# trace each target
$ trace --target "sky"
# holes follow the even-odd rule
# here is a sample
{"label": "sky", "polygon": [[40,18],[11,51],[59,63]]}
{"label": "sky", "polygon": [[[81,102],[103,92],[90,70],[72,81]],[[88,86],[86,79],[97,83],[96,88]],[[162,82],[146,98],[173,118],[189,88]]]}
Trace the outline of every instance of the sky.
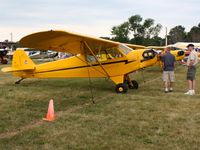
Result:
{"label": "sky", "polygon": [[187,31],[189,31],[191,27],[200,23],[200,0],[0,0],[0,41],[9,40],[11,39],[11,32],[13,36],[13,41],[19,41],[22,37],[35,32],[50,30],[65,30],[98,37],[103,36],[111,37],[111,29],[113,26],[121,24],[133,15],[139,14],[145,19],[150,18],[154,19],[156,23],[162,24],[163,26],[160,36],[164,37],[165,33],[165,27],[168,27],[168,30],[173,27],[177,25],[181,25],[185,26]]}

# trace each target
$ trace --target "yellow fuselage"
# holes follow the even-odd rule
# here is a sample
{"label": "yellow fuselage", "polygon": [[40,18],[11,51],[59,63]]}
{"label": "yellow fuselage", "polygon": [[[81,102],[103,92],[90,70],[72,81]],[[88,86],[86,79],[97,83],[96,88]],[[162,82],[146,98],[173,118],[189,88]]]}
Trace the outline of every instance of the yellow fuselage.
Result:
{"label": "yellow fuselage", "polygon": [[104,77],[108,77],[114,82],[117,84],[119,83],[123,83],[123,77],[127,74],[135,71],[139,69],[151,66],[156,63],[158,59],[157,56],[156,56],[146,61],[142,55],[143,54],[145,50],[138,50],[136,51],[132,51],[130,52],[125,56],[104,61],[99,62],[101,63],[95,62],[87,62],[84,55],[79,55],[64,59],[37,65],[35,65],[35,70],[25,71],[13,72],[14,75],[17,76],[24,78],[86,78],[91,77],[95,78]]}

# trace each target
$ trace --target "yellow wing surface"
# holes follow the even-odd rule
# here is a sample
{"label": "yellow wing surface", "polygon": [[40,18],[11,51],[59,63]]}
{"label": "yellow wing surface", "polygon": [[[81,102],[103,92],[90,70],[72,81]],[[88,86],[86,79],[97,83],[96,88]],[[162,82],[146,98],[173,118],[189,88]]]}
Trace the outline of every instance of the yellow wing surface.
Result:
{"label": "yellow wing surface", "polygon": [[70,32],[62,31],[51,31],[40,32],[29,35],[25,37],[20,40],[20,45],[22,45],[24,47],[34,48],[38,49],[47,50],[53,50],[63,52],[68,52],[74,54],[85,54],[83,45],[87,44],[93,51],[101,49],[105,49],[117,46],[121,44],[119,42],[115,42],[108,40],[99,38],[91,37],[83,35]]}
{"label": "yellow wing surface", "polygon": [[151,49],[160,50],[162,50],[163,51],[166,47],[167,46],[149,46],[145,48]]}
{"label": "yellow wing surface", "polygon": [[140,45],[131,44],[127,44],[125,45],[131,48],[136,50],[139,49],[145,49],[147,47]]}

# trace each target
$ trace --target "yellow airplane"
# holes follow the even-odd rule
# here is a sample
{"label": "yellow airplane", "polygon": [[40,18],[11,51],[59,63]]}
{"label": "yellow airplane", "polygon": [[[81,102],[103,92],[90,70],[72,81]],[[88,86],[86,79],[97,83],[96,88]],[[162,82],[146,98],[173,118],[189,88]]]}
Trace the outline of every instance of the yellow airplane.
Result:
{"label": "yellow airplane", "polygon": [[[66,52],[72,54],[73,56],[69,58],[64,59],[46,63],[36,65],[27,55],[23,50],[17,50],[14,54],[12,63],[12,67],[3,68],[2,71],[5,72],[12,72],[13,75],[22,78],[15,83],[18,84],[24,79],[29,78],[108,78],[112,80],[116,85],[115,89],[117,93],[127,93],[128,87],[131,89],[138,89],[138,82],[134,80],[130,81],[128,75],[133,72],[140,69],[156,64],[158,60],[157,54],[154,50],[146,49],[142,46],[132,45],[132,48],[129,47],[125,44],[104,39],[91,37],[74,33],[62,31],[50,31],[40,32],[29,35],[25,37],[20,40],[20,45],[24,47],[33,48],[43,50],[52,50],[62,52]],[[134,50],[131,48],[137,49],[141,50]]]}

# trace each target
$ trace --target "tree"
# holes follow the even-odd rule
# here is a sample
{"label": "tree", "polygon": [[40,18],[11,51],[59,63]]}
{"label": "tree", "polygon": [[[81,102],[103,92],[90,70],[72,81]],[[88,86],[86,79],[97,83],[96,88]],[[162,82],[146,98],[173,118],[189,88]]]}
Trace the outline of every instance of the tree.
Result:
{"label": "tree", "polygon": [[129,41],[129,35],[128,37],[129,33],[129,23],[127,22],[122,23],[121,25],[112,27],[112,31],[111,32],[114,37],[112,38],[113,40],[125,43],[128,43]]}
{"label": "tree", "polygon": [[133,15],[135,16],[131,16],[128,20],[128,21],[130,25],[130,29],[133,33],[133,36],[136,37],[140,37],[142,32],[143,32],[143,29],[141,23],[143,19],[140,15]]}
{"label": "tree", "polygon": [[139,15],[134,15],[129,18],[130,29],[133,33],[133,37],[135,38],[138,37],[147,38],[151,38],[157,36],[159,35],[157,34],[159,34],[162,27],[162,25],[160,24],[156,24],[155,26],[155,23],[154,19],[149,18],[143,21],[143,18]]}
{"label": "tree", "polygon": [[[132,43],[137,44],[149,45],[150,39],[151,38],[158,40],[158,38],[153,38],[158,36],[162,27],[162,25],[160,24],[155,24],[155,23],[154,19],[149,18],[143,21],[143,18],[139,15],[134,15],[130,17],[127,22],[125,22],[122,24],[118,26],[115,26],[113,27],[111,32],[113,36],[113,40],[121,42],[128,42]],[[129,36],[130,34],[133,38],[131,40]],[[157,41],[156,43],[158,43]],[[146,39],[148,40],[145,40]]]}
{"label": "tree", "polygon": [[187,38],[188,36],[188,41],[196,42],[200,42],[200,24],[199,22],[198,26],[193,26],[188,34],[188,35]]}
{"label": "tree", "polygon": [[185,27],[184,27],[180,25],[179,25],[177,26],[176,26],[170,30],[169,34],[168,38],[169,36],[169,43],[172,44],[176,43],[177,42],[183,42],[187,41],[187,35],[186,37],[187,33],[185,31]]}

